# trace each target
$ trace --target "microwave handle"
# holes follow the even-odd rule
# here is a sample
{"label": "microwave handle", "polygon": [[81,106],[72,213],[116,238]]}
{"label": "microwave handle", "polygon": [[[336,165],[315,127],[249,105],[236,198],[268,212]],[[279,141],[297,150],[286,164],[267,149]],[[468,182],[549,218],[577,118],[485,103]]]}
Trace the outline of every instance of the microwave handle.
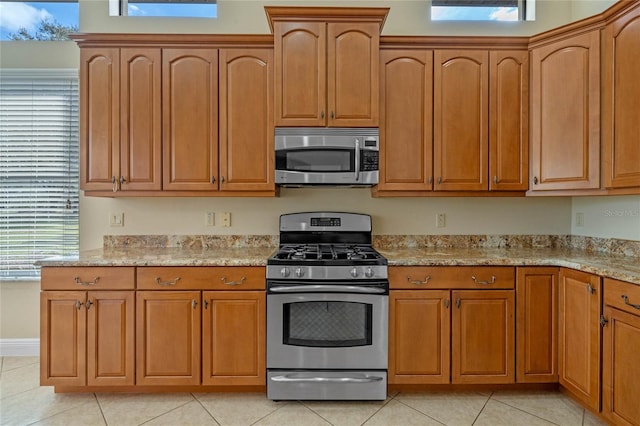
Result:
{"label": "microwave handle", "polygon": [[355,142],[355,181],[357,182],[359,181],[360,167],[360,154],[361,156],[360,149],[360,143],[359,139],[356,139]]}

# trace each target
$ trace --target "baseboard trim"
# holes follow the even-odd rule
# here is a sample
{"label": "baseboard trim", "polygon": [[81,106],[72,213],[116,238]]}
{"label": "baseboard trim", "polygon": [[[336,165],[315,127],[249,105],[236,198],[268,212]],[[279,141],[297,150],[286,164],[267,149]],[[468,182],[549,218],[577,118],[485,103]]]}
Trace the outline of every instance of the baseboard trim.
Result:
{"label": "baseboard trim", "polygon": [[0,339],[0,356],[39,356],[40,348],[40,339],[36,338],[23,338],[21,339]]}

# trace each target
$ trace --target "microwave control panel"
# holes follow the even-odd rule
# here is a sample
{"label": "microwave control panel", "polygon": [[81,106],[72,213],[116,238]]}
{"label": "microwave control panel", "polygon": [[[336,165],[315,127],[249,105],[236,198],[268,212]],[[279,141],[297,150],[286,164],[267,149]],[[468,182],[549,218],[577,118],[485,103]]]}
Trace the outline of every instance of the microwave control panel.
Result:
{"label": "microwave control panel", "polygon": [[361,153],[361,168],[360,166],[361,171],[377,171],[379,167],[379,151],[362,150]]}

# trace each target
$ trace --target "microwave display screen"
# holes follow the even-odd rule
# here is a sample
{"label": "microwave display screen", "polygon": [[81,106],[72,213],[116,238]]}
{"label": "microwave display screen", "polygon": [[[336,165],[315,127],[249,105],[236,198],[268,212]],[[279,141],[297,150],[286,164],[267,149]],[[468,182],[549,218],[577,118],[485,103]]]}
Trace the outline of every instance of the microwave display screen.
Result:
{"label": "microwave display screen", "polygon": [[277,169],[303,172],[307,171],[316,172],[348,172],[354,169],[354,150],[345,149],[341,150],[335,149],[306,149],[302,150],[290,150],[283,152],[277,154]]}

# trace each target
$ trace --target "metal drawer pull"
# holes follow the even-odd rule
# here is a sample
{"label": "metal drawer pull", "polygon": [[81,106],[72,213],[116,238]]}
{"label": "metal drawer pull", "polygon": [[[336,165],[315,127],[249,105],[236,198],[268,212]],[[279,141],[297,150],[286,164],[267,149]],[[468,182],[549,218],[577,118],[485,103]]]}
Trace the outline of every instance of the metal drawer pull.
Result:
{"label": "metal drawer pull", "polygon": [[244,277],[241,277],[240,281],[228,281],[227,282],[226,277],[222,277],[221,280],[225,285],[234,286],[243,284],[246,280],[246,277],[242,276]]}
{"label": "metal drawer pull", "polygon": [[491,276],[491,280],[490,281],[482,280],[477,280],[475,275],[470,278],[477,284],[484,285],[494,284],[496,281],[496,276]]}
{"label": "metal drawer pull", "polygon": [[627,305],[639,310],[640,310],[640,304],[633,304],[629,302],[629,300],[628,296],[623,294],[622,296],[621,296],[624,301],[625,305]]}
{"label": "metal drawer pull", "polygon": [[97,276],[92,280],[94,281],[86,281],[88,282],[81,281],[79,277],[74,277],[74,282],[79,285],[88,286],[97,284],[98,280],[99,280],[99,276]]}
{"label": "metal drawer pull", "polygon": [[282,376],[274,376],[269,379],[275,382],[304,382],[327,383],[368,383],[382,381],[384,378],[377,376],[366,376],[361,378],[347,377],[304,377]]}
{"label": "metal drawer pull", "polygon": [[407,276],[407,281],[412,284],[417,285],[427,285],[431,278],[431,276],[426,276],[424,280],[425,281],[416,280],[412,280],[411,276]]}
{"label": "metal drawer pull", "polygon": [[75,305],[78,310],[81,309],[81,308],[83,305],[81,301],[77,301]]}
{"label": "metal drawer pull", "polygon": [[88,300],[87,301],[85,305],[87,310],[91,309],[90,308],[93,304],[93,303],[90,299]]}
{"label": "metal drawer pull", "polygon": [[176,285],[179,280],[181,279],[180,277],[176,277],[173,281],[161,281],[161,279],[160,277],[156,277],[156,282],[158,285],[165,286],[169,286]]}

